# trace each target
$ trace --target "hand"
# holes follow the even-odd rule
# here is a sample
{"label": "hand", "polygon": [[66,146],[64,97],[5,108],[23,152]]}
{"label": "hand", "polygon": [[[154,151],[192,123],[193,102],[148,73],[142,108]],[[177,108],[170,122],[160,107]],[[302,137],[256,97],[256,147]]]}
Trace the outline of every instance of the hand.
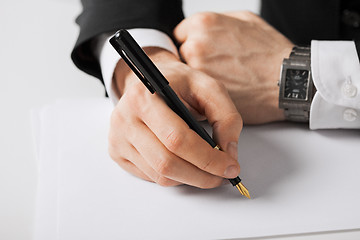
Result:
{"label": "hand", "polygon": [[293,46],[291,42],[258,16],[249,12],[236,12],[224,15],[213,13],[201,13],[185,19],[175,28],[174,33],[176,39],[181,44],[180,53],[184,61],[192,68],[203,72],[223,83],[226,87],[245,123],[250,124],[256,124],[284,120],[283,111],[279,109],[278,104],[279,89],[277,83],[279,79],[281,66],[283,59],[289,56]]}
{"label": "hand", "polygon": [[203,139],[187,126],[185,122],[169,108],[159,96],[152,95],[140,81],[129,69],[122,60],[118,63],[114,75],[121,97],[112,114],[109,137],[109,154],[125,170],[141,178],[158,183],[163,186],[172,186],[182,184],[186,184],[202,188],[212,188],[221,185],[224,178],[235,178],[239,173],[240,167],[237,161],[237,143],[242,127],[242,119],[223,85],[205,74],[190,68],[171,53],[158,48],[146,48],[147,53],[168,80],[171,86],[181,99],[189,108],[193,112],[197,112],[197,116],[205,116],[213,128],[215,140],[226,152],[214,149]]}

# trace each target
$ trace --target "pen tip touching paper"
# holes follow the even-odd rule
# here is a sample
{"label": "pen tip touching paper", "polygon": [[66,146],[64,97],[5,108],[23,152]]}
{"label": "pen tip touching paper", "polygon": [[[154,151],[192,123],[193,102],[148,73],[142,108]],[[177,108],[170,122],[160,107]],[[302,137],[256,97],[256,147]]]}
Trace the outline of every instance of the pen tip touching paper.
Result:
{"label": "pen tip touching paper", "polygon": [[241,194],[249,199],[251,199],[251,197],[248,190],[247,189],[241,182],[236,185],[236,186],[239,191]]}

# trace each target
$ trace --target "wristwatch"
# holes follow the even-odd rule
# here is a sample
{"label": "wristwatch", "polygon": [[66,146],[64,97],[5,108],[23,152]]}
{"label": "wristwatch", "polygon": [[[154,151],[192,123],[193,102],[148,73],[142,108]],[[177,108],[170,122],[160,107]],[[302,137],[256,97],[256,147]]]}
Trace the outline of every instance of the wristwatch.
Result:
{"label": "wristwatch", "polygon": [[310,47],[305,47],[295,46],[292,50],[289,58],[283,60],[279,84],[279,108],[284,109],[284,113],[287,120],[298,122],[309,122],[309,117],[310,107],[315,90],[311,74],[311,68]]}

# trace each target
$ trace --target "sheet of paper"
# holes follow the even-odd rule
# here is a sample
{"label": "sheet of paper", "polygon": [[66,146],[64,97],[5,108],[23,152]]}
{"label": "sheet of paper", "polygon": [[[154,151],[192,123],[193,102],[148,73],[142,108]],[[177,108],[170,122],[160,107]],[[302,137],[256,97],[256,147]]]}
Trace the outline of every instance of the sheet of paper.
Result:
{"label": "sheet of paper", "polygon": [[36,156],[38,161],[38,179],[37,196],[35,218],[34,239],[45,240],[57,239],[58,227],[58,195],[57,172],[58,168],[57,165],[58,135],[57,120],[58,118],[56,105],[49,105],[38,109],[33,109],[31,116],[33,128],[33,132],[35,141]]}
{"label": "sheet of paper", "polygon": [[[54,106],[58,117],[56,122],[52,122],[57,129],[56,141],[48,142],[47,149],[40,149],[50,154],[43,154],[42,162],[53,161],[48,157],[57,159],[57,229],[58,239],[174,239],[214,239],[241,238],[352,229],[360,228],[360,193],[357,186],[360,181],[360,131],[346,130],[310,131],[306,125],[286,123],[269,124],[261,126],[245,127],[240,137],[239,152],[239,161],[242,167],[241,178],[250,191],[253,199],[249,200],[243,197],[231,185],[209,190],[203,190],[186,186],[166,188],[133,177],[117,166],[109,157],[107,151],[107,136],[111,107],[107,100],[98,99],[89,101],[63,101]],[[50,117],[47,121],[55,120]]]}

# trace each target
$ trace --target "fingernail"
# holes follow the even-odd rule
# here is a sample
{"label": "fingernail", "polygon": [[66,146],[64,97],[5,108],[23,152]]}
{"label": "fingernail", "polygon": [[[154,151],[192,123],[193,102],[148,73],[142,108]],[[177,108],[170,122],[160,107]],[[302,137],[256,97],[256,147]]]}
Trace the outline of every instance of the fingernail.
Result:
{"label": "fingernail", "polygon": [[236,142],[230,142],[227,147],[227,153],[229,153],[231,157],[235,159],[237,162],[238,158],[238,143]]}
{"label": "fingernail", "polygon": [[233,165],[231,166],[230,166],[226,169],[224,173],[224,177],[230,179],[237,177],[238,173],[238,167]]}

